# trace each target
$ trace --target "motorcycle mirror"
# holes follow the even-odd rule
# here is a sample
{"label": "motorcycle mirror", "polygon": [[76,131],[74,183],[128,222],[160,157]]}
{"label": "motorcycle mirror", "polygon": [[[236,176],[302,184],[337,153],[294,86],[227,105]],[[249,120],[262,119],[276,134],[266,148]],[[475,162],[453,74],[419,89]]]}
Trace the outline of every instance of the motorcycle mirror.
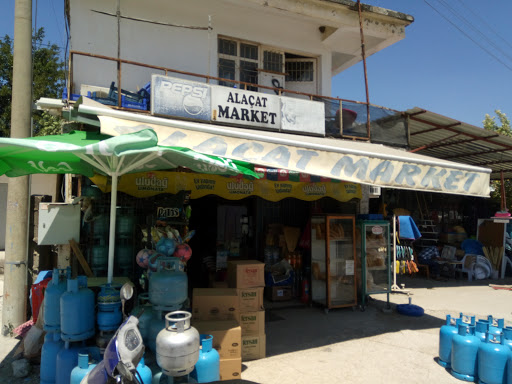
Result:
{"label": "motorcycle mirror", "polygon": [[120,295],[122,306],[122,313],[124,318],[126,318],[125,307],[125,303],[126,301],[131,299],[133,295],[134,290],[133,289],[133,285],[129,283],[124,283],[120,290]]}
{"label": "motorcycle mirror", "polygon": [[134,289],[133,291],[133,287],[130,283],[126,283],[121,287],[120,292],[120,296],[122,301],[126,301],[131,299],[133,295]]}

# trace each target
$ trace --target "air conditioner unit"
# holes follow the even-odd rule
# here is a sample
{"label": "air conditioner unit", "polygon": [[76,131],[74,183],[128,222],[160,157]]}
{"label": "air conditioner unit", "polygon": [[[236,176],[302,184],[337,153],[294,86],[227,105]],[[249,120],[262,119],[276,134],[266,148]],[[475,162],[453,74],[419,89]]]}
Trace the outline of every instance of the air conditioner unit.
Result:
{"label": "air conditioner unit", "polygon": [[375,196],[380,196],[381,194],[381,187],[377,186],[370,186],[370,195]]}

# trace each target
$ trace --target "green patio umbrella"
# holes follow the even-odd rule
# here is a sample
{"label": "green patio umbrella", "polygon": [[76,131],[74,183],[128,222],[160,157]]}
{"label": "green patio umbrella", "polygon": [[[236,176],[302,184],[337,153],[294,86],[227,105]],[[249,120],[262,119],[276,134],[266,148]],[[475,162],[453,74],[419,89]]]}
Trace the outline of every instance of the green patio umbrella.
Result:
{"label": "green patio umbrella", "polygon": [[233,175],[243,175],[258,178],[251,164],[215,156],[205,155],[186,148],[160,146],[155,132],[151,128],[137,132],[113,137],[91,132],[77,131],[67,134],[20,139],[10,138],[0,138],[0,175],[14,177],[38,173],[49,174],[81,174],[89,177],[97,173],[112,177],[110,220],[108,268],[108,282],[111,283],[113,275],[117,192],[118,178],[124,174],[144,171],[173,169],[181,166],[202,173]]}

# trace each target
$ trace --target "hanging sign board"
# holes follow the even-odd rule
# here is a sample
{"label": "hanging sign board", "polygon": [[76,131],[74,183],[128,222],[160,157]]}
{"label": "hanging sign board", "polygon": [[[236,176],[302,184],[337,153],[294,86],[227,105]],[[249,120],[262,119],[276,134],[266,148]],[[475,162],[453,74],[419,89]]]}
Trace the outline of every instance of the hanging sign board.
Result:
{"label": "hanging sign board", "polygon": [[213,120],[218,122],[232,124],[256,127],[272,130],[279,130],[281,123],[280,98],[275,95],[261,93],[220,86],[212,86],[212,100]]}
{"label": "hanging sign board", "polygon": [[[133,196],[143,198],[157,195],[162,193],[175,194],[182,190],[191,190],[190,198],[195,199],[210,195],[216,195],[229,200],[238,200],[252,196],[257,196],[269,201],[275,202],[290,197],[306,201],[314,201],[326,197],[330,197],[339,201],[344,202],[354,199],[361,199],[362,195],[361,186],[353,183],[338,181],[300,181],[294,178],[277,180],[270,179],[248,180],[240,178],[215,175],[158,171],[138,173],[123,175],[118,182],[118,190]],[[110,185],[106,176],[96,175],[90,179],[104,192],[110,192]],[[156,182],[142,185],[136,181],[142,179],[167,179],[168,181],[165,186]],[[161,210],[162,216],[172,215],[175,211],[171,210]],[[305,176],[302,180],[306,180]]]}
{"label": "hanging sign board", "polygon": [[322,102],[306,100],[296,98],[215,85],[160,75],[153,75],[151,86],[151,113],[155,115],[184,118],[221,124],[238,126],[246,128],[255,128],[275,131],[325,136],[325,108]]}
{"label": "hanging sign board", "polygon": [[210,121],[211,117],[211,93],[210,86],[204,83],[157,75],[153,75],[151,85],[151,113],[155,115],[172,116],[197,120]]}

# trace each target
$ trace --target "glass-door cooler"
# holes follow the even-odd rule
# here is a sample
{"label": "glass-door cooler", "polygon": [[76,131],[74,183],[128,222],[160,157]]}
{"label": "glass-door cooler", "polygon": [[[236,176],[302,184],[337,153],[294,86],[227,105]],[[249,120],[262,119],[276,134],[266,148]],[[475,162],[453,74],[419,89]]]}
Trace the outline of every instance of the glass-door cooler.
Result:
{"label": "glass-door cooler", "polygon": [[360,284],[361,308],[364,309],[368,298],[371,294],[376,294],[387,293],[387,304],[389,308],[389,294],[391,291],[391,269],[390,250],[391,246],[390,241],[390,223],[387,221],[364,220],[358,222],[357,235],[360,239],[357,245],[357,275],[360,276]]}
{"label": "glass-door cooler", "polygon": [[355,246],[355,217],[350,215],[331,215],[326,214],[312,216],[311,221],[311,292],[312,302],[323,305],[326,311],[333,308],[357,306],[357,286],[355,272],[356,251]]}

